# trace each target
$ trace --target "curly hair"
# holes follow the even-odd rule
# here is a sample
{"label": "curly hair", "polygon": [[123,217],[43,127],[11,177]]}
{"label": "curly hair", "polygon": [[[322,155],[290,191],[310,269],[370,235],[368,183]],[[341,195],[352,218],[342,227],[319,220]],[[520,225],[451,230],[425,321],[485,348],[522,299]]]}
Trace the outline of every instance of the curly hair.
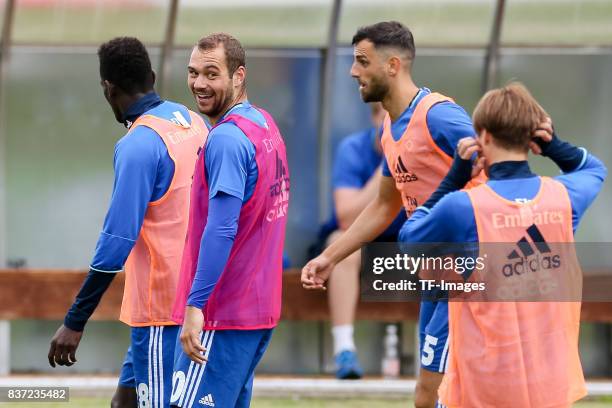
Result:
{"label": "curly hair", "polygon": [[125,92],[129,94],[133,94],[139,92],[147,92],[153,89],[154,81],[154,77],[149,56],[145,47],[137,38],[129,37],[117,37],[101,45],[98,50],[98,54],[100,65],[100,75],[103,80],[107,80],[117,86]]}

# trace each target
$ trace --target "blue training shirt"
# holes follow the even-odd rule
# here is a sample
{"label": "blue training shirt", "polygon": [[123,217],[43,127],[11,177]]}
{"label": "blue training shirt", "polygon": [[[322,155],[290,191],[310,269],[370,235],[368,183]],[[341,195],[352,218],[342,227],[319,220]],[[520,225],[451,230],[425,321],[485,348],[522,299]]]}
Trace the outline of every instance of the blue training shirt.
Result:
{"label": "blue training shirt", "polygon": [[[125,262],[139,234],[148,204],[160,198],[167,192],[174,174],[174,164],[161,137],[153,130],[145,126],[139,126],[127,134],[116,143],[114,155],[114,183],[109,208],[96,247],[91,266],[92,270],[107,272],[118,272],[122,270]],[[129,127],[137,118],[146,113],[169,120],[176,120],[176,111],[190,123],[190,118],[187,108],[174,102],[164,101],[154,92],[150,92],[131,105],[125,114],[124,123]]]}
{"label": "blue training shirt", "polygon": [[[377,129],[373,127],[352,134],[342,139],[336,151],[332,171],[332,187],[334,191],[340,188],[347,188],[360,189],[364,187],[376,171],[380,169],[381,163],[383,156],[382,151],[376,148]],[[406,218],[405,211],[402,210],[391,225],[381,234],[381,238],[395,240],[398,233]],[[337,215],[334,206],[332,209],[332,217],[333,229],[338,229]]]}
{"label": "blue training shirt", "polygon": [[[446,195],[430,210],[424,207],[419,207],[401,229],[399,236],[401,242],[479,242],[472,204],[467,193],[463,191],[456,191]],[[583,157],[576,170],[554,177],[567,188],[572,208],[573,229],[576,230],[582,217],[599,192],[607,173],[607,169],[600,160],[581,148]],[[506,199],[519,202],[529,201],[535,197],[540,187],[540,178],[531,172],[526,161],[504,162],[493,164],[489,170],[490,179],[487,183],[496,193]]]}
{"label": "blue training shirt", "polygon": [[[475,132],[470,118],[466,111],[460,106],[452,102],[442,102],[434,105],[428,112],[426,119],[428,128],[433,140],[440,149],[451,157],[453,157],[459,140],[465,137],[475,136]],[[391,132],[393,137],[396,141],[400,139],[404,133],[408,125],[416,107],[422,98],[432,92],[427,88],[424,87],[419,89],[418,93],[410,104],[397,120],[391,124]],[[392,177],[386,159],[383,159],[383,176]]]}

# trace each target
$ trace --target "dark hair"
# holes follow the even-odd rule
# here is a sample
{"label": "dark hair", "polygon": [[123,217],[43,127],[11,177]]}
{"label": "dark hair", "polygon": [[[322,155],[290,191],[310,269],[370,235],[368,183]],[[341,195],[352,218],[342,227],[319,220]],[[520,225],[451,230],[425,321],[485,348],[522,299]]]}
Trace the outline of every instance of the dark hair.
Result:
{"label": "dark hair", "polygon": [[517,82],[513,82],[504,87],[488,91],[477,104],[473,114],[473,125],[478,135],[483,129],[489,132],[500,147],[510,150],[527,151],[531,140],[539,124],[543,122],[548,115],[533,97],[525,86]]}
{"label": "dark hair", "polygon": [[131,94],[139,92],[146,92],[153,89],[154,81],[154,77],[148,53],[145,47],[137,38],[129,37],[117,37],[101,45],[98,50],[98,54],[100,65],[100,75],[103,80],[107,80],[117,86],[125,92]]}
{"label": "dark hair", "polygon": [[226,33],[214,33],[199,39],[197,46],[200,50],[205,51],[217,48],[221,44],[223,45],[225,54],[226,64],[227,65],[230,77],[231,77],[240,66],[246,67],[246,59],[245,52],[240,42],[234,37]]}
{"label": "dark hair", "polygon": [[406,52],[409,59],[412,60],[415,56],[415,50],[414,39],[411,31],[401,23],[396,21],[386,21],[367,26],[360,27],[357,31],[352,40],[352,46],[364,40],[369,40],[374,44],[375,48],[394,47]]}

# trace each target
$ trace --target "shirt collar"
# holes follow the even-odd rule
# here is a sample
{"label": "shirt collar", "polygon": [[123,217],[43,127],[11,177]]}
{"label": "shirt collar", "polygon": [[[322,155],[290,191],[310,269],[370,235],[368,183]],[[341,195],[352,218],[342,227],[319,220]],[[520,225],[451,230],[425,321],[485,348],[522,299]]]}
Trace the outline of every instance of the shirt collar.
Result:
{"label": "shirt collar", "polygon": [[504,161],[502,162],[495,163],[489,167],[488,174],[490,180],[497,180],[512,179],[527,178],[536,176],[531,170],[527,161]]}
{"label": "shirt collar", "polygon": [[219,120],[220,123],[223,120],[228,116],[234,111],[237,109],[242,108],[246,108],[246,109],[250,108],[251,105],[248,100],[246,100],[232,106]]}
{"label": "shirt collar", "polygon": [[418,103],[422,98],[424,96],[430,93],[431,93],[430,89],[429,89],[425,87],[419,89],[416,94],[413,98],[409,104],[409,105],[402,113],[398,119],[398,120],[406,115],[407,112],[413,111]]}
{"label": "shirt collar", "polygon": [[137,118],[141,116],[147,111],[159,105],[163,102],[159,96],[155,91],[151,91],[130,105],[123,117],[123,122],[126,127],[130,128],[133,123]]}

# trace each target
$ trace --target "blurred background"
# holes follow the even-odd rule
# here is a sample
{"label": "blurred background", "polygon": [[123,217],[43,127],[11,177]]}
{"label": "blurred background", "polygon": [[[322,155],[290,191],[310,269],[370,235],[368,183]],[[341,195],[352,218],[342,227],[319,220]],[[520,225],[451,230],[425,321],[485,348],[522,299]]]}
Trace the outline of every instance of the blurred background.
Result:
{"label": "blurred background", "polygon": [[[293,267],[300,267],[306,260],[308,246],[315,241],[318,227],[331,213],[330,172],[333,153],[342,137],[369,125],[369,114],[349,73],[352,57],[351,37],[359,26],[392,19],[403,22],[413,31],[417,50],[414,71],[416,83],[452,97],[470,113],[484,90],[514,79],[523,81],[553,118],[558,135],[595,153],[610,167],[612,153],[612,0],[225,0],[221,2],[181,0],[0,0],[1,41],[0,46],[0,268],[87,269],[111,195],[113,146],[126,130],[115,121],[99,86],[97,45],[116,36],[136,36],[146,43],[158,75],[158,91],[163,97],[194,106],[186,85],[186,66],[191,48],[201,36],[216,31],[230,32],[247,48],[249,100],[272,112],[286,140],[292,179],[292,196],[286,246]],[[257,373],[292,374],[319,374],[332,372],[333,364],[328,322],[286,321],[280,325]],[[51,371],[46,358],[48,343],[59,321],[15,320],[0,324],[0,344],[11,344],[6,367],[14,373]],[[91,322],[81,347],[79,364],[62,372],[117,373],[129,340],[128,328],[117,322]],[[609,323],[582,323],[581,350],[585,372],[591,378],[612,376],[612,329]],[[609,182],[583,221],[576,240],[584,242],[610,242],[612,193]],[[384,323],[364,320],[356,324],[356,340],[366,374],[379,374],[383,349]],[[414,374],[414,321],[400,322],[402,374]],[[550,162],[535,160],[534,170],[549,176],[559,172]]]}

